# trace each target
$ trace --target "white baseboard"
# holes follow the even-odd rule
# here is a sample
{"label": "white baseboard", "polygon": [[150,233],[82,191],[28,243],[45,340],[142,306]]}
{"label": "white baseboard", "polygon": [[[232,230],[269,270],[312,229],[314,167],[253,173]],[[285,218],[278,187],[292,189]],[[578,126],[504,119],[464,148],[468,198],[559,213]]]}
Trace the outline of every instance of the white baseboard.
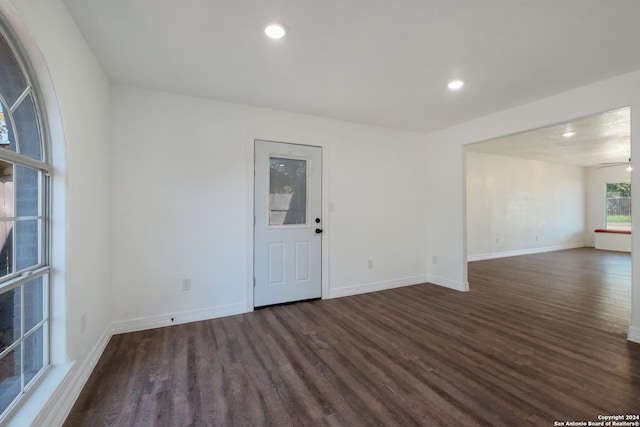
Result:
{"label": "white baseboard", "polygon": [[632,325],[630,325],[628,333],[628,340],[636,343],[640,343],[640,327],[636,327]]}
{"label": "white baseboard", "polygon": [[428,281],[428,277],[424,275],[384,281],[334,288],[329,290],[329,294],[327,298],[336,298],[361,294],[371,292],[384,290],[413,285],[424,283]]}
{"label": "white baseboard", "polygon": [[432,275],[428,275],[428,282],[437,285],[455,290],[462,292],[466,292],[469,291],[469,282],[461,282],[455,281],[437,276]]}
{"label": "white baseboard", "polygon": [[[245,302],[226,306],[213,307],[169,314],[145,317],[110,323],[98,341],[80,364],[73,365],[66,375],[58,381],[58,386],[47,396],[40,398],[48,400],[31,425],[44,426],[61,426],[65,420],[98,362],[111,337],[117,334],[198,321],[238,314],[247,312]],[[21,423],[15,425],[29,425],[29,423]]]}
{"label": "white baseboard", "polygon": [[110,331],[110,324],[81,363],[73,365],[69,372],[60,383],[34,421],[32,425],[45,426],[61,426],[71,410],[75,402],[98,362],[112,335]]}
{"label": "white baseboard", "polygon": [[175,325],[229,316],[247,312],[245,302],[224,306],[219,306],[173,313],[169,313],[120,321],[112,322],[112,333],[113,335]]}
{"label": "white baseboard", "polygon": [[473,255],[468,255],[467,260],[468,262],[492,259],[515,256],[525,255],[548,252],[585,247],[585,243],[570,243],[572,244],[567,244],[543,247],[498,252]]}

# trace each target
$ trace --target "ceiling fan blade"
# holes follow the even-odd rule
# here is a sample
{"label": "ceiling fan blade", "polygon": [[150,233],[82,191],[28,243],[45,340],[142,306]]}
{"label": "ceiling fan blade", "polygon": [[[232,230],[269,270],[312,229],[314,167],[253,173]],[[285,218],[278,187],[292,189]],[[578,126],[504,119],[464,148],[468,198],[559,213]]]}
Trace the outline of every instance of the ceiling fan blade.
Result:
{"label": "ceiling fan blade", "polygon": [[599,164],[600,166],[596,167],[599,169],[604,168],[608,168],[612,167],[628,165],[630,163],[626,162],[622,162],[618,163],[605,163]]}
{"label": "ceiling fan blade", "polygon": [[605,162],[599,163],[597,164],[601,167],[608,167],[622,165],[630,165],[631,163],[631,158],[629,158],[628,161],[609,162]]}

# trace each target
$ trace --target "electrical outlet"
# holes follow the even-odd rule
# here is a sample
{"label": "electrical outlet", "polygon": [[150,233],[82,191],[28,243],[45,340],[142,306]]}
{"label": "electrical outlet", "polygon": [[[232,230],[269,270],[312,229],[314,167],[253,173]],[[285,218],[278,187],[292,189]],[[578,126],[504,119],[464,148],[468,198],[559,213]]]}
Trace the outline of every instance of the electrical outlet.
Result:
{"label": "electrical outlet", "polygon": [[191,290],[191,279],[189,278],[183,278],[181,282],[182,287],[182,291],[187,291]]}
{"label": "electrical outlet", "polygon": [[368,269],[373,269],[373,260],[368,260]]}

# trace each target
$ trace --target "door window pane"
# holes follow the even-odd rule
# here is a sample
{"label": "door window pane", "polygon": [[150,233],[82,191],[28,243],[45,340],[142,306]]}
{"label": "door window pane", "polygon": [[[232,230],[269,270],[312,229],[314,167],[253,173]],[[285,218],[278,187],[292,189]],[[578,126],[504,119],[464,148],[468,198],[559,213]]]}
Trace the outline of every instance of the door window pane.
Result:
{"label": "door window pane", "polygon": [[306,224],[307,208],[307,160],[278,158],[273,157],[270,160],[270,181],[269,204],[269,225],[277,225]]}

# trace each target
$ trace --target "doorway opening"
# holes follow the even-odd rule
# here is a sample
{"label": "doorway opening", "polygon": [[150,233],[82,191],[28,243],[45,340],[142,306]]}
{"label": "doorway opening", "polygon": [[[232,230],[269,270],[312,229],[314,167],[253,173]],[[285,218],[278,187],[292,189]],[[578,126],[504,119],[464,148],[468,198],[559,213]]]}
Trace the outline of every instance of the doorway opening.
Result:
{"label": "doorway opening", "polygon": [[625,107],[596,115],[525,132],[471,144],[465,147],[466,175],[467,260],[472,261],[528,254],[595,245],[594,229],[606,228],[607,219],[605,183],[631,183],[631,175],[628,169],[631,152],[630,107]]}

